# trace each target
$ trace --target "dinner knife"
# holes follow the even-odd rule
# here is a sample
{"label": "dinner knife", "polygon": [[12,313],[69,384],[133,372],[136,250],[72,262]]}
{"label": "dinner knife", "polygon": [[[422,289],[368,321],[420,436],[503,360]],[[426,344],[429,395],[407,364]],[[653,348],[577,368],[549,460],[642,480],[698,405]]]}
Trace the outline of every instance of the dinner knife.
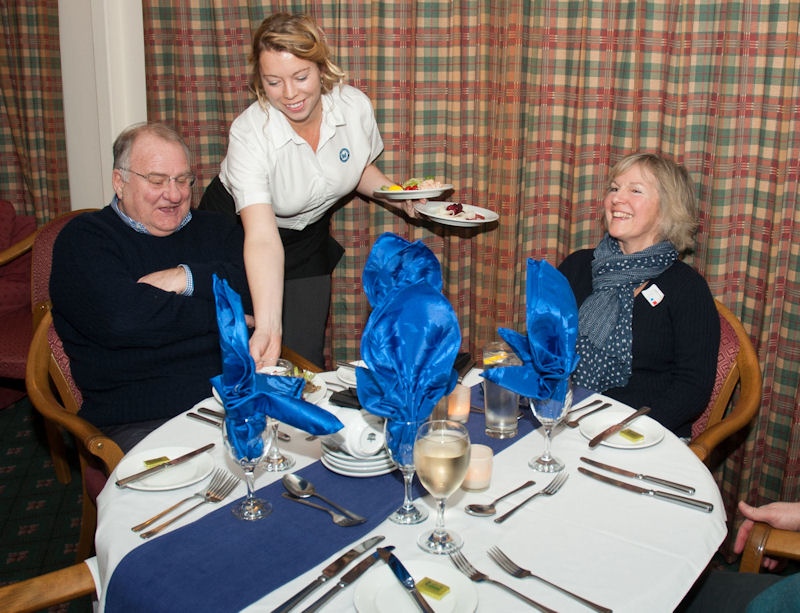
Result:
{"label": "dinner knife", "polygon": [[645,406],[635,412],[616,424],[609,427],[590,440],[589,447],[593,448],[608,437],[624,429],[626,425],[638,417],[647,413],[651,410],[650,407]]}
{"label": "dinner knife", "polygon": [[[311,613],[318,610],[320,607],[334,596],[342,589],[356,580],[374,564],[379,558],[379,552],[375,551],[356,565],[355,567],[343,575],[341,579],[327,592],[307,608],[303,610],[303,613]],[[393,550],[395,546],[387,546],[385,549]]]}
{"label": "dinner knife", "polygon": [[596,467],[618,474],[632,478],[650,482],[681,491],[690,495],[695,493],[695,488],[690,486],[684,485],[664,479],[640,473],[638,473],[624,469],[599,462],[582,456],[580,459],[585,462]]}
{"label": "dinner knife", "polygon": [[582,473],[597,480],[637,493],[663,499],[672,502],[699,509],[709,513],[713,510],[713,504],[706,502],[658,490],[649,489],[621,481],[614,478],[599,474],[582,467],[577,468]]}
{"label": "dinner knife", "polygon": [[390,548],[378,548],[377,552],[383,560],[390,568],[398,580],[414,599],[417,605],[423,613],[435,613],[416,587],[415,581],[400,560],[392,553]]}
{"label": "dinner knife", "polygon": [[199,454],[209,450],[215,446],[215,443],[210,443],[181,456],[145,470],[134,474],[116,481],[117,487],[124,487],[131,483],[162,471],[171,466],[175,466],[184,462]]}
{"label": "dinner knife", "polygon": [[270,613],[286,613],[292,609],[312,592],[324,583],[336,575],[357,557],[384,539],[384,536],[378,535],[367,539],[351,549],[332,562],[322,570],[320,576],[318,577],[308,585],[275,609]]}

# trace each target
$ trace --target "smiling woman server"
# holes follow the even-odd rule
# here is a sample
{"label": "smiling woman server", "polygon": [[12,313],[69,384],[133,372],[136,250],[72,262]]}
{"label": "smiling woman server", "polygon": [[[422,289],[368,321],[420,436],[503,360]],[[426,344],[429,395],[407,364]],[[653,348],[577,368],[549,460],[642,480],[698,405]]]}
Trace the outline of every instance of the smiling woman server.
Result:
{"label": "smiling woman server", "polygon": [[[335,205],[355,192],[369,198],[380,186],[395,184],[373,164],[384,148],[369,98],[358,90],[344,83],[344,73],[332,60],[322,32],[309,16],[279,13],[266,18],[254,34],[250,58],[250,86],[257,98],[231,125],[227,155],[221,165],[219,177],[210,183],[199,208],[232,210],[232,202],[245,228],[244,256],[254,306],[255,326],[249,349],[258,366],[273,365],[279,356],[282,342],[319,365],[323,365],[324,333],[330,300],[331,273],[344,250],[329,234],[330,218]],[[413,202],[386,202],[414,217]]]}

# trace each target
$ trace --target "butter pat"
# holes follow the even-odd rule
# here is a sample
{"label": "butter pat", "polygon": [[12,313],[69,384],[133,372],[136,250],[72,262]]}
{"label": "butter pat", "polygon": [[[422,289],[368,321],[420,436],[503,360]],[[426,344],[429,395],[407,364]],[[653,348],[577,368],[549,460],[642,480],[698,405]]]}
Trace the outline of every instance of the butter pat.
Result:
{"label": "butter pat", "polygon": [[423,594],[431,597],[437,600],[441,600],[445,595],[449,593],[450,589],[448,586],[438,582],[428,577],[426,577],[419,581],[416,585],[419,591]]}
{"label": "butter pat", "polygon": [[632,442],[639,442],[644,439],[644,436],[638,432],[629,428],[621,430],[619,434]]}
{"label": "butter pat", "polygon": [[145,467],[148,469],[170,461],[169,457],[161,456],[161,457],[145,460],[144,463]]}

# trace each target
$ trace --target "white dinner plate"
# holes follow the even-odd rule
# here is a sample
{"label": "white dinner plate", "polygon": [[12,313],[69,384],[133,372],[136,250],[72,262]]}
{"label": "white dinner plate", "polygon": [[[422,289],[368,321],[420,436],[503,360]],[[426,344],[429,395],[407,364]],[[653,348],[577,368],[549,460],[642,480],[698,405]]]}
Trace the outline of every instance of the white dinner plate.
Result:
{"label": "white dinner plate", "polygon": [[[417,583],[426,577],[448,586],[451,590],[439,600],[429,596],[423,596],[436,613],[468,613],[476,610],[478,602],[477,590],[472,582],[453,567],[428,560],[410,559],[402,562]],[[375,565],[366,578],[358,582],[354,595],[354,605],[358,613],[414,613],[420,611],[412,597],[403,587],[386,564]]]}
{"label": "white dinner plate", "polygon": [[[315,373],[314,372],[311,382],[319,388],[311,393],[306,393],[304,386],[302,398],[308,402],[314,404],[316,404],[324,398],[327,391],[327,384],[322,377]],[[222,401],[216,389],[212,385],[212,396],[222,405]]]}
{"label": "white dinner plate", "polygon": [[440,188],[413,190],[393,191],[380,189],[373,191],[375,195],[392,200],[402,200],[421,199],[434,198],[453,188],[453,184],[445,184]]}
{"label": "white dinner plate", "polygon": [[[133,482],[127,485],[128,488],[145,491],[161,491],[181,488],[194,484],[206,477],[213,470],[214,463],[208,452],[204,452],[186,461],[174,466],[169,467],[152,475]],[[174,459],[193,450],[188,447],[163,447],[126,455],[122,458],[117,468],[117,479],[121,479],[147,469],[144,461],[161,457]]]}
{"label": "white dinner plate", "polygon": [[[350,386],[357,386],[356,374],[356,370],[339,366],[336,371],[336,376],[344,383]],[[366,363],[361,360],[350,362],[355,366],[366,367]]]}
{"label": "white dinner plate", "polygon": [[331,462],[327,456],[323,455],[320,461],[324,466],[333,472],[341,475],[355,477],[367,477],[383,475],[393,471],[397,467],[392,463],[391,465],[381,468],[355,469],[347,467],[343,467]]}
{"label": "white dinner plate", "polygon": [[307,394],[304,387],[303,399],[312,404],[316,404],[324,398],[327,392],[327,385],[323,378],[317,374],[313,374],[313,377],[305,383],[307,387],[309,382],[318,387],[318,389]]}
{"label": "white dinner plate", "polygon": [[[665,429],[662,425],[648,416],[644,415],[637,418],[626,426],[645,436],[642,440],[637,442],[630,441],[617,432],[600,443],[602,445],[622,449],[633,449],[649,447],[658,443],[664,438]],[[578,426],[582,435],[590,440],[607,428],[619,422],[632,413],[632,409],[621,407],[611,407],[594,415],[589,416],[579,422]]]}
{"label": "white dinner plate", "polygon": [[[455,203],[435,201],[435,202],[419,203],[415,204],[415,210],[436,222],[441,224],[462,227],[475,227],[496,221],[499,217],[497,213],[484,208],[466,204],[462,204],[464,210],[458,214],[464,217],[457,217],[447,214],[446,207]],[[475,214],[483,215],[483,219],[467,219]]]}

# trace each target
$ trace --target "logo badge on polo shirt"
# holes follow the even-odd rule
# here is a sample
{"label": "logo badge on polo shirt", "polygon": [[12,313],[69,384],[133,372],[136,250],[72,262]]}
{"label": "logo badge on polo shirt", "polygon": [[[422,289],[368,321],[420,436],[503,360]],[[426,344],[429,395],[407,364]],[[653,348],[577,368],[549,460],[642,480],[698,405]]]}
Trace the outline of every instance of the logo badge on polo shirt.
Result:
{"label": "logo badge on polo shirt", "polygon": [[350,151],[346,148],[342,148],[339,153],[339,158],[341,162],[345,163],[349,160],[350,156]]}
{"label": "logo badge on polo shirt", "polygon": [[662,301],[664,297],[663,293],[657,285],[653,284],[649,286],[649,287],[642,291],[642,293],[651,306],[655,307]]}

